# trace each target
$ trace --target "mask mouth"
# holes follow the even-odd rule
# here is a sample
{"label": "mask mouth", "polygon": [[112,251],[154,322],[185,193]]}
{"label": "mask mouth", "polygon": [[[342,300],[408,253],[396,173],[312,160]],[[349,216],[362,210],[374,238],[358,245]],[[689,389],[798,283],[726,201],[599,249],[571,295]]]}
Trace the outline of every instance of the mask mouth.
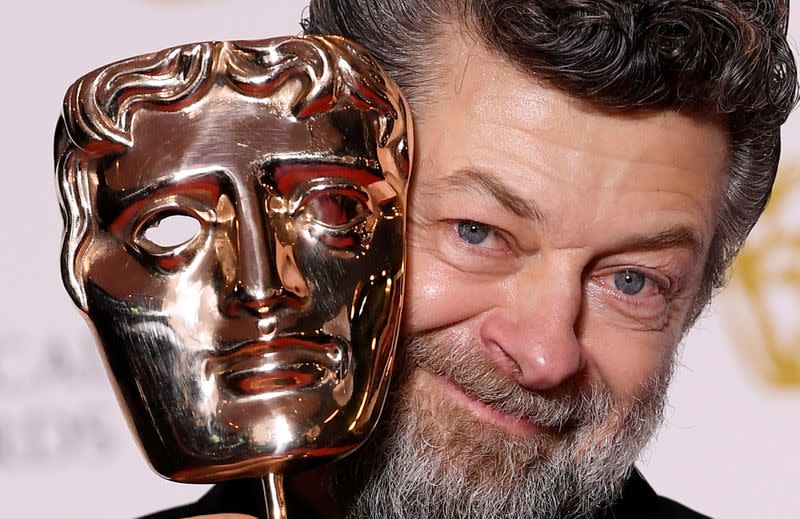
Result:
{"label": "mask mouth", "polygon": [[210,357],[207,372],[212,379],[217,379],[221,385],[233,394],[238,396],[277,395],[289,391],[306,390],[340,383],[350,370],[348,348],[342,339],[322,334],[313,336],[289,334],[279,336],[269,340],[256,340],[243,342],[235,346],[228,354]]}

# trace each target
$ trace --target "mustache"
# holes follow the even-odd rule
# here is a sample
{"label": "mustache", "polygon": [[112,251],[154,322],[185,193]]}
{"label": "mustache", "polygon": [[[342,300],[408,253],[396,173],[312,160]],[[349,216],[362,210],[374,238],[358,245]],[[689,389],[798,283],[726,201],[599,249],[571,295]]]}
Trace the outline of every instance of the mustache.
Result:
{"label": "mustache", "polygon": [[582,384],[579,378],[547,391],[533,391],[522,386],[499,368],[484,352],[481,344],[441,331],[431,331],[407,337],[402,348],[402,371],[408,375],[416,369],[422,369],[445,379],[455,385],[468,396],[497,411],[561,433],[570,432],[601,425],[614,410],[614,399],[610,389],[602,383]]}

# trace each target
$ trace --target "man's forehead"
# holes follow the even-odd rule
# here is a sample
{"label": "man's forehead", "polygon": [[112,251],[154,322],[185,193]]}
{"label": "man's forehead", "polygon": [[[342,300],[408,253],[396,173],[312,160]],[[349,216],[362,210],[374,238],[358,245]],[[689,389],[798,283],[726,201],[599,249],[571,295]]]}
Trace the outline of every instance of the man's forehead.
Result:
{"label": "man's forehead", "polygon": [[137,111],[132,122],[133,145],[107,169],[106,184],[113,189],[129,189],[161,182],[183,172],[202,170],[223,170],[233,174],[258,173],[265,162],[277,157],[291,157],[296,161],[306,157],[315,162],[322,157],[330,157],[332,162],[347,162],[346,157],[370,164],[377,164],[378,130],[373,114],[348,107],[321,113],[309,119],[299,119],[286,115],[269,100],[248,98],[232,92],[221,95],[208,95],[187,109],[175,112],[144,109]]}

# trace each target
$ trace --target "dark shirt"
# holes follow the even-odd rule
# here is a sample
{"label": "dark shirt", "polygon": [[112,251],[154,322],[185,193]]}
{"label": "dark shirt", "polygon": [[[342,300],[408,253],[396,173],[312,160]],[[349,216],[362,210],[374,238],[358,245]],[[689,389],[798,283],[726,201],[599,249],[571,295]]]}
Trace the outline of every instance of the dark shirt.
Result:
{"label": "dark shirt", "polygon": [[[152,514],[140,519],[180,519],[197,515],[221,513],[239,513],[252,515],[256,517],[264,517],[264,504],[261,486],[259,480],[244,480],[216,485],[196,503]],[[678,503],[657,494],[635,469],[627,482],[621,497],[615,504],[599,513],[595,519],[708,519],[708,517],[693,511]],[[290,519],[315,519],[320,517],[287,492],[287,508]]]}

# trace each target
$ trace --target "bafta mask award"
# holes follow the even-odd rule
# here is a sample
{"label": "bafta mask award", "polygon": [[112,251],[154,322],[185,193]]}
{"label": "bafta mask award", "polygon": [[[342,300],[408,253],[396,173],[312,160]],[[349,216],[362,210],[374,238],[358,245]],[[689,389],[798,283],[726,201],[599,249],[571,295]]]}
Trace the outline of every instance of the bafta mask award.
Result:
{"label": "bafta mask award", "polygon": [[61,269],[67,290],[90,322],[122,408],[151,466],[162,476],[179,482],[204,483],[250,477],[263,478],[269,517],[286,517],[281,478],[288,470],[336,460],[357,448],[373,429],[385,399],[394,357],[403,292],[405,193],[411,158],[411,116],[399,90],[360,46],[339,37],[300,36],[255,41],[207,42],[181,46],[116,62],[83,76],[69,88],[56,132],[56,175],[65,225]]}

